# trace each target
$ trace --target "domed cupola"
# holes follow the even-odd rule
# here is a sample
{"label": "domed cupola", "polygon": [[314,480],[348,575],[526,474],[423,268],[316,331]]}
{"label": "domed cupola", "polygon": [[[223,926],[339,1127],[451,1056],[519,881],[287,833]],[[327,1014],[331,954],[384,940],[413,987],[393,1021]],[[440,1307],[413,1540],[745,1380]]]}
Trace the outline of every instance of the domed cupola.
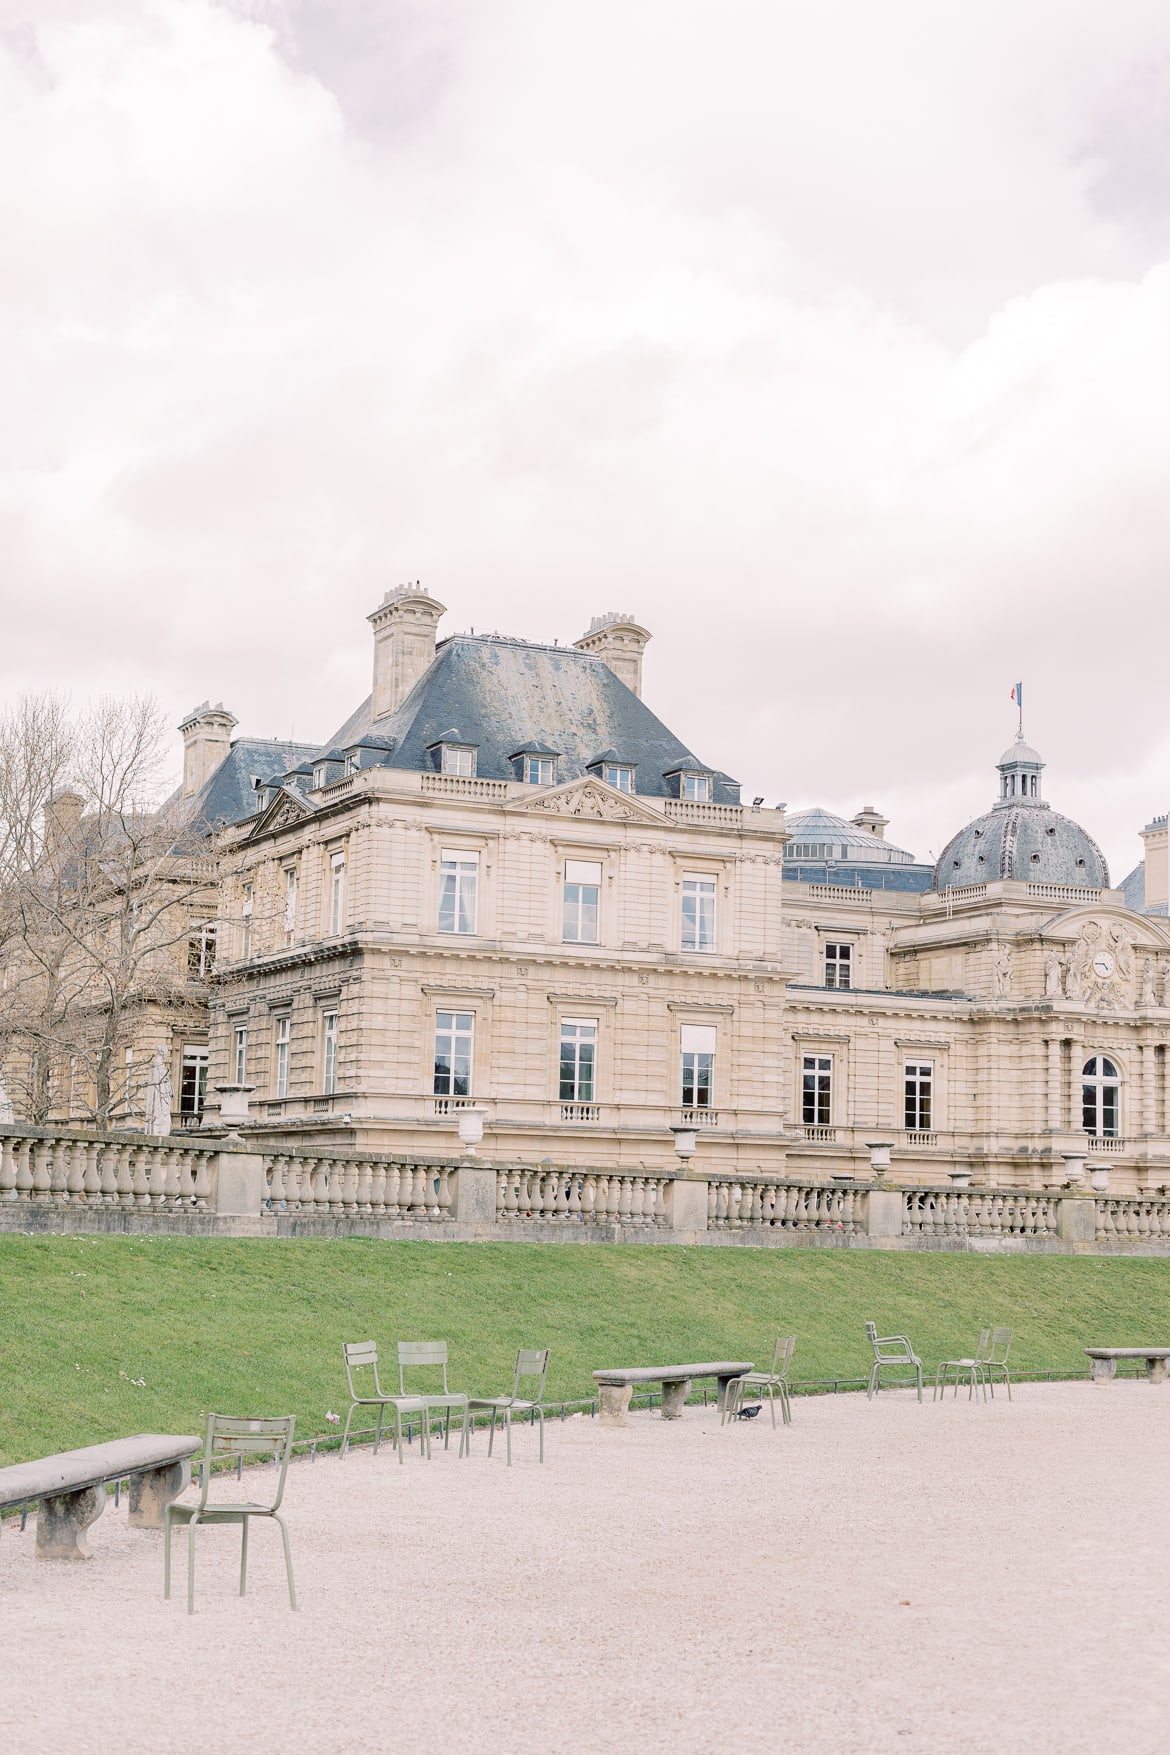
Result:
{"label": "domed cupola", "polygon": [[1109,887],[1108,866],[1098,846],[1082,827],[1052,810],[1041,794],[1042,757],[1023,738],[1022,730],[996,766],[1000,777],[999,794],[991,811],[963,828],[945,847],[935,867],[933,888],[938,891],[1003,879],[1014,879],[1096,890]]}

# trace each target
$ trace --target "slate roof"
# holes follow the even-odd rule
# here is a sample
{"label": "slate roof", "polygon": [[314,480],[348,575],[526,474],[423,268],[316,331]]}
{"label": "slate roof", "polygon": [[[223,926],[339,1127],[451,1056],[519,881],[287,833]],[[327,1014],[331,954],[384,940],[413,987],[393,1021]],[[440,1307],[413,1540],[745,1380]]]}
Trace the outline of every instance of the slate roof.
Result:
{"label": "slate roof", "polygon": [[1126,907],[1136,913],[1165,917],[1169,911],[1166,904],[1154,904],[1147,907],[1145,884],[1145,862],[1141,861],[1135,868],[1121,883],[1120,887],[1124,895]]}
{"label": "slate roof", "polygon": [[[253,779],[256,775],[270,781],[283,776],[313,753],[317,746],[283,741],[242,738],[232,742],[228,753],[199,792],[186,802],[189,816],[213,828],[245,819],[255,814],[257,802]],[[178,792],[168,802],[178,801]]]}
{"label": "slate roof", "polygon": [[[673,795],[664,775],[681,766],[711,772],[598,657],[571,647],[553,647],[492,635],[456,635],[438,644],[434,660],[395,712],[376,722],[376,733],[394,744],[382,766],[428,772],[435,766],[429,750],[448,731],[458,727],[459,741],[477,747],[476,773],[483,778],[515,780],[514,753],[550,741],[558,748],[557,784],[582,777],[601,749],[618,748],[624,761],[635,766],[635,792],[653,798]],[[345,749],[374,729],[368,698],[323,746]],[[714,802],[739,802],[738,784],[716,775],[711,789]]]}
{"label": "slate roof", "polygon": [[1016,800],[1003,802],[962,829],[943,850],[935,869],[935,888],[939,890],[1002,879],[1014,879],[1093,889],[1109,888],[1108,862],[1090,835],[1076,823],[1054,811],[1043,800]]}

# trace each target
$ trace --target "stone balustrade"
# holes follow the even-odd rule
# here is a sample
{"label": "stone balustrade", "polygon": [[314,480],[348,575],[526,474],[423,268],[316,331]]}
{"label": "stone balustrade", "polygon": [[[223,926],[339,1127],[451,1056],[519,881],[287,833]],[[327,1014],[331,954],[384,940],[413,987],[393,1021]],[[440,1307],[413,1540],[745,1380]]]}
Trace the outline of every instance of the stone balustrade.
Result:
{"label": "stone balustrade", "polygon": [[496,1172],[496,1217],[502,1223],[557,1222],[572,1225],[608,1224],[625,1227],[667,1227],[670,1222],[668,1193],[674,1178],[637,1174],[567,1171],[558,1167],[515,1167]]}
{"label": "stone balustrade", "polygon": [[949,1189],[904,1190],[903,1235],[910,1238],[1057,1238],[1060,1234],[1058,1211],[1061,1204],[1059,1197],[1036,1192],[993,1189]]}
{"label": "stone balustrade", "polygon": [[272,1214],[300,1213],[328,1218],[371,1217],[430,1223],[448,1222],[452,1215],[452,1166],[402,1162],[386,1157],[299,1155],[277,1153],[265,1159],[265,1209]]}
{"label": "stone balustrade", "polygon": [[333,1152],[215,1135],[182,1134],[160,1139],[137,1134],[0,1125],[0,1231],[120,1231],[272,1236],[413,1235],[477,1240],[498,1237],[698,1244],[1170,1254],[1170,1199],[1156,1195],[1115,1197],[1082,1189],[1051,1191],[973,1187],[905,1187],[824,1177],[780,1178],[682,1167],[661,1173],[541,1164],[500,1164],[474,1156],[425,1158],[384,1153]]}

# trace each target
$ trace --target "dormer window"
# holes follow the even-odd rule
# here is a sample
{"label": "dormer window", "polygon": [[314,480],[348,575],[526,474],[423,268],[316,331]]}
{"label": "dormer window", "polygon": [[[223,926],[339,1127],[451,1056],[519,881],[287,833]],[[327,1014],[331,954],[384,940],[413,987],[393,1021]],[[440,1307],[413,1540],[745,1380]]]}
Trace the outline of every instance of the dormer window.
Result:
{"label": "dormer window", "polygon": [[527,783],[542,786],[552,785],[554,777],[554,761],[552,757],[528,755],[523,758],[524,779]]}
{"label": "dormer window", "polygon": [[684,772],[680,777],[680,795],[683,799],[696,802],[709,802],[711,781],[708,775],[692,772]]}
{"label": "dormer window", "polygon": [[603,777],[606,783],[618,790],[629,793],[633,793],[633,769],[625,765],[606,763],[603,768]]}
{"label": "dormer window", "polygon": [[440,771],[444,774],[469,777],[474,776],[476,769],[476,749],[471,746],[443,743],[441,747]]}
{"label": "dormer window", "polygon": [[359,753],[356,751],[350,751],[346,753],[344,765],[344,773],[346,777],[355,774],[359,768]]}
{"label": "dormer window", "polygon": [[327,783],[327,764],[323,762],[316,764],[313,769],[313,787],[318,790],[322,789]]}

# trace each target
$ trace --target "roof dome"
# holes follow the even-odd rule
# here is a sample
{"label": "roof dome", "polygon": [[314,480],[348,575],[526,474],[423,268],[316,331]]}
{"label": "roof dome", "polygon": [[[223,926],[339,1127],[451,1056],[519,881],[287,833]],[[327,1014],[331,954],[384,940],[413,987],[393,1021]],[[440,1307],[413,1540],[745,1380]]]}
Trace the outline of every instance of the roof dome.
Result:
{"label": "roof dome", "polygon": [[1040,770],[1045,766],[1039,754],[1023,740],[1022,731],[997,765],[1000,775],[1000,795],[991,811],[966,826],[946,845],[935,866],[933,887],[936,891],[1002,879],[1013,879],[1092,889],[1109,888],[1109,871],[1102,852],[1089,834],[1075,822],[1052,810],[1040,794]]}

